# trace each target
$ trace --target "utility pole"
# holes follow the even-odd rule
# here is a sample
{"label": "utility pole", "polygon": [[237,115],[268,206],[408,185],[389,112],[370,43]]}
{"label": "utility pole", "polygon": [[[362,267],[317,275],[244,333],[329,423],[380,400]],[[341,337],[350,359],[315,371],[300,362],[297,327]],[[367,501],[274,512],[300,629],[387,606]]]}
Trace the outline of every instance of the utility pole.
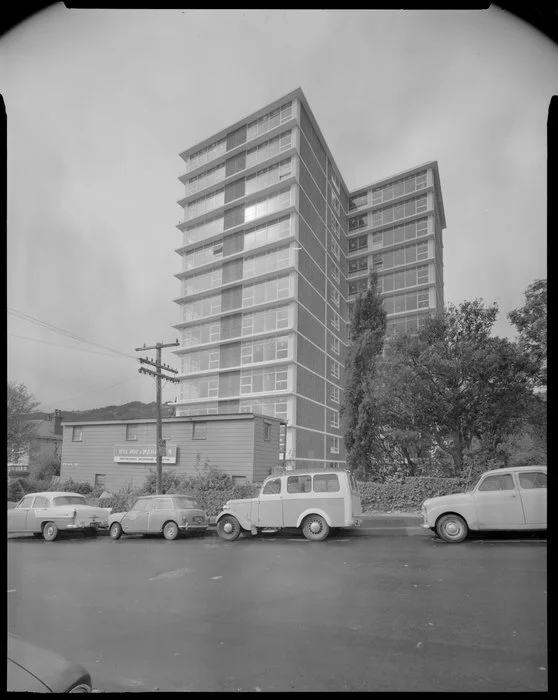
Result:
{"label": "utility pole", "polygon": [[162,402],[161,379],[177,383],[181,380],[174,377],[163,374],[162,370],[176,374],[179,372],[167,365],[161,363],[162,356],[161,352],[163,348],[181,345],[177,339],[174,343],[157,343],[153,346],[145,346],[135,349],[136,352],[147,350],[156,350],[156,361],[154,362],[147,358],[139,358],[141,363],[151,365],[157,370],[153,371],[142,366],[137,370],[141,373],[154,376],[156,380],[156,404],[157,412],[156,435],[156,493],[161,494],[162,468],[162,459],[164,452],[166,455],[166,447],[162,439],[162,423],[161,406]]}

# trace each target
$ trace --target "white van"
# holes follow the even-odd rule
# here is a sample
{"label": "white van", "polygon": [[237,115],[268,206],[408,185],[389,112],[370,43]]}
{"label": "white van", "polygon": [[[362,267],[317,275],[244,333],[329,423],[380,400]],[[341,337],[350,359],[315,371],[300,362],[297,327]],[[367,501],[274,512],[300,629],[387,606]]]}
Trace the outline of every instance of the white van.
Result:
{"label": "white van", "polygon": [[258,496],[250,499],[231,500],[226,503],[217,518],[217,532],[222,539],[230,541],[236,540],[242,532],[250,532],[254,535],[263,529],[300,528],[307,539],[314,541],[324,540],[332,528],[343,528],[359,526],[362,512],[361,501],[356,481],[351,472],[339,469],[321,470],[299,470],[269,477],[265,480]]}

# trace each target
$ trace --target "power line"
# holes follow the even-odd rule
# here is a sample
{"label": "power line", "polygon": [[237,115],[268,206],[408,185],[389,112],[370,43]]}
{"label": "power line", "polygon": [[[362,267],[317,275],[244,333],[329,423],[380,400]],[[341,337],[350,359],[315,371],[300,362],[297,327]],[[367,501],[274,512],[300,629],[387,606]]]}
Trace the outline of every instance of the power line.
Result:
{"label": "power line", "polygon": [[41,339],[18,335],[19,334],[8,333],[7,335],[11,337],[17,338],[24,339],[36,342],[41,342],[47,344],[81,352],[85,352],[93,354],[106,356],[114,358],[114,354],[107,353],[97,352],[93,350],[89,350],[84,348],[68,346],[63,344],[56,343]]}
{"label": "power line", "polygon": [[119,355],[132,359],[137,359],[136,357],[128,354],[121,351],[89,340],[83,337],[32,316],[8,307],[8,313],[9,313],[21,319],[42,327],[83,343],[106,350]]}

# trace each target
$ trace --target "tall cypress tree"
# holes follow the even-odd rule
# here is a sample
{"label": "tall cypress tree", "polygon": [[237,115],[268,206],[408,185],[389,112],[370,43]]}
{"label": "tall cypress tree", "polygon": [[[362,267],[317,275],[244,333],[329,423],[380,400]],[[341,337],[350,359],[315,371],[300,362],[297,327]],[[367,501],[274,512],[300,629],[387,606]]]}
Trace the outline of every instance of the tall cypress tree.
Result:
{"label": "tall cypress tree", "polygon": [[375,375],[378,359],[382,354],[386,329],[386,316],[378,286],[377,274],[373,271],[370,275],[368,289],[357,297],[349,331],[349,345],[345,361],[346,375],[346,383],[344,400],[341,410],[343,418],[344,438],[349,468],[367,470],[372,452],[372,438],[374,418],[370,401],[365,400],[370,392],[370,384]]}

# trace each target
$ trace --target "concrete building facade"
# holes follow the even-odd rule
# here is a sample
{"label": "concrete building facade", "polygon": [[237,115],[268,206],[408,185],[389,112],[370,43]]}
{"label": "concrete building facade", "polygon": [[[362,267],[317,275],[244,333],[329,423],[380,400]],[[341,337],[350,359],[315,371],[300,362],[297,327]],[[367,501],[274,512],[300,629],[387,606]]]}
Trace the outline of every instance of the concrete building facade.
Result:
{"label": "concrete building facade", "polygon": [[[247,413],[235,415],[211,415],[200,417],[162,418],[163,438],[166,443],[166,455],[163,459],[163,472],[172,470],[179,474],[195,476],[208,465],[229,474],[235,483],[260,482],[278,465],[281,420],[271,417]],[[63,426],[61,481],[72,479],[78,482],[86,482],[109,491],[116,491],[127,485],[137,488],[142,486],[150,470],[155,470],[156,419],[138,419],[136,420],[65,422]]]}
{"label": "concrete building facade", "polygon": [[391,328],[413,329],[423,315],[443,306],[441,231],[445,224],[437,166],[434,162],[350,193],[300,88],[181,153],[187,171],[179,178],[185,187],[185,196],[179,201],[184,217],[178,226],[183,238],[177,252],[182,260],[180,296],[175,301],[180,307],[180,348],[176,350],[181,381],[175,407],[177,416],[187,416],[255,412],[277,417],[287,424],[281,443],[281,457],[293,468],[345,466],[345,453],[341,431],[340,408],[343,400],[344,366],[351,299],[365,286],[371,267],[379,271]]}

